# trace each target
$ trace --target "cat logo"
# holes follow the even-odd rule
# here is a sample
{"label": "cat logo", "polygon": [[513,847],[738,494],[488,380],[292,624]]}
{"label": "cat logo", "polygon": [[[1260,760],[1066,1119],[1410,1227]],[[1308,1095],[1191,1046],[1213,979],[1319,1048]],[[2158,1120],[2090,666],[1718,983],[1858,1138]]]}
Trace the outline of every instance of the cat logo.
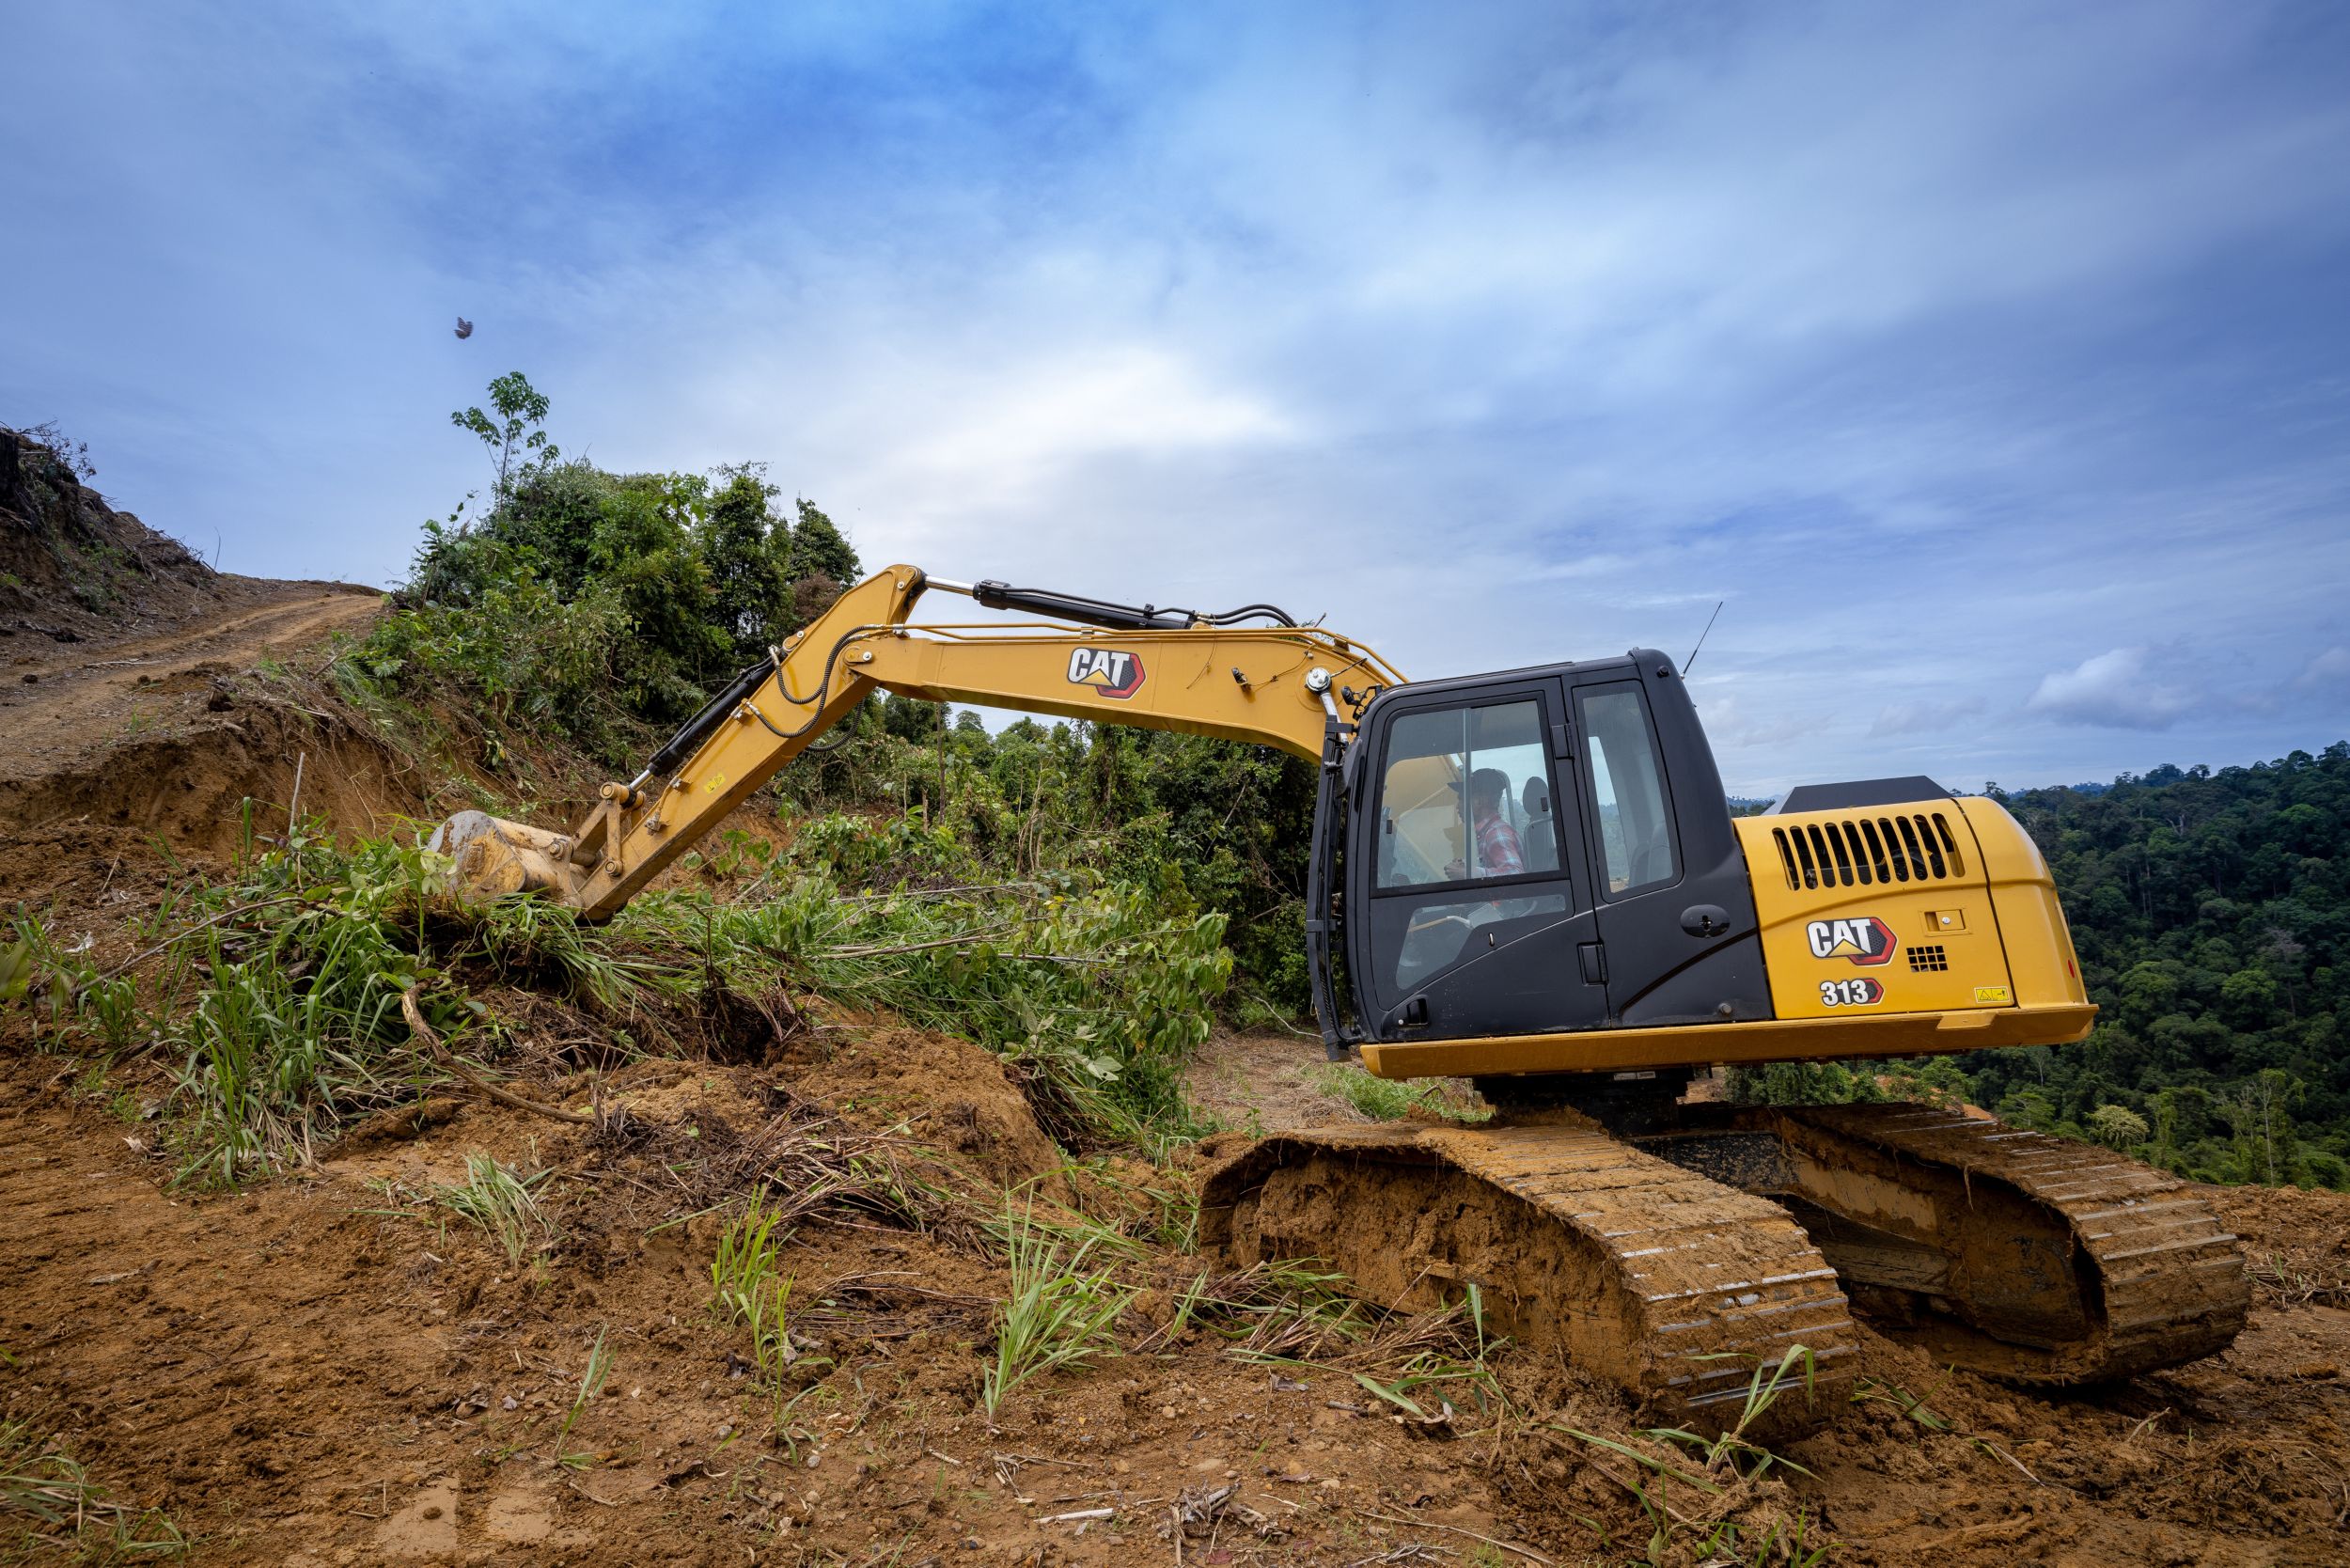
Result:
{"label": "cat logo", "polygon": [[1810,951],[1817,959],[1845,958],[1858,966],[1875,966],[1888,963],[1898,945],[1898,939],[1885,921],[1872,916],[1846,919],[1816,920],[1808,923],[1807,935]]}
{"label": "cat logo", "polygon": [[1073,683],[1092,687],[1100,697],[1121,699],[1131,698],[1144,681],[1144,667],[1138,656],[1131,652],[1101,648],[1080,647],[1072,651],[1068,666],[1068,680]]}

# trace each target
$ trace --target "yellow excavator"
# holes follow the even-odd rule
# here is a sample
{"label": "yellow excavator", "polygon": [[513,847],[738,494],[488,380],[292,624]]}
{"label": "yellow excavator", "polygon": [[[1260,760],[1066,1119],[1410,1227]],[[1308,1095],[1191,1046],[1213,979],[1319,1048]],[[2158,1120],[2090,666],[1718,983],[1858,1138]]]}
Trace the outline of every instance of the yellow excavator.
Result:
{"label": "yellow excavator", "polygon": [[[1386,1125],[1274,1133],[1216,1162],[1204,1178],[1203,1233],[1238,1262],[1314,1257],[1337,1266],[1367,1299],[1412,1309],[1478,1294],[1489,1325],[1621,1384],[1659,1419],[1717,1428],[1743,1409],[1762,1368],[1783,1432],[1844,1404],[1859,1344],[1852,1312],[1953,1364],[2029,1386],[2092,1384],[2181,1363],[2225,1348],[2243,1326],[2250,1291],[2238,1243],[2182,1182],[2120,1155],[1965,1111],[1908,1104],[1748,1106],[1687,1099],[1690,1076],[1716,1065],[1904,1056],[2081,1041],[2094,1020],[2047,865],[2000,805],[1910,777],[1799,787],[1765,815],[1732,818],[1694,705],[1672,661],[1653,651],[1434,682],[1409,682],[1369,646],[1261,604],[1214,615],[934,576],[899,565],[870,576],[734,682],[567,833],[462,812],[434,837],[476,894],[534,893],[608,918],[772,776],[878,691],[1277,745],[1319,766],[1304,936],[1324,1050],[1384,1078],[1468,1077],[1497,1113],[1485,1126]],[[917,626],[908,617],[924,594],[946,592],[1037,619]]]}

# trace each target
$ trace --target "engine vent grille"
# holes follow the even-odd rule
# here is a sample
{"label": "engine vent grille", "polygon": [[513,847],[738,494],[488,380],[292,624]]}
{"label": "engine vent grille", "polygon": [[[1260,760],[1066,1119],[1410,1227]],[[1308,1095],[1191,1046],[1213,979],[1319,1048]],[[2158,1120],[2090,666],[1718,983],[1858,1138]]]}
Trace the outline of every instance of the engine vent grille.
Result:
{"label": "engine vent grille", "polygon": [[1944,972],[1950,968],[1944,945],[1911,946],[1907,950],[1908,966],[1915,972]]}
{"label": "engine vent grille", "polygon": [[1772,830],[1790,890],[1945,880],[1966,875],[1957,846],[1943,811],[1892,816],[1847,817]]}

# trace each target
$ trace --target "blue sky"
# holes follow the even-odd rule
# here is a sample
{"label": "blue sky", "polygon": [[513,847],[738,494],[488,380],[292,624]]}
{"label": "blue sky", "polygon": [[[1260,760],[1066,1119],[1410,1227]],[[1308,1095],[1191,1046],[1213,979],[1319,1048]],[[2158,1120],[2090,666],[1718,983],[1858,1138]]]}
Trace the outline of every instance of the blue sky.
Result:
{"label": "blue sky", "polygon": [[0,421],[56,419],[92,446],[102,490],[237,572],[396,581],[426,516],[445,514],[487,471],[445,416],[516,368],[553,398],[556,439],[612,468],[701,467],[751,458],[842,521],[867,559],[1166,603],[1279,602],[1372,641],[1410,673],[1436,676],[1657,645],[1679,658],[1727,602],[1692,680],[1731,788],[1760,794],[1806,779],[1926,771],[1954,785],[2073,781],[2168,761],[2244,762],[2350,733],[2350,9],[2328,4],[1371,6],[152,7],[88,2],[14,14],[0,130],[12,198],[0,257]]}

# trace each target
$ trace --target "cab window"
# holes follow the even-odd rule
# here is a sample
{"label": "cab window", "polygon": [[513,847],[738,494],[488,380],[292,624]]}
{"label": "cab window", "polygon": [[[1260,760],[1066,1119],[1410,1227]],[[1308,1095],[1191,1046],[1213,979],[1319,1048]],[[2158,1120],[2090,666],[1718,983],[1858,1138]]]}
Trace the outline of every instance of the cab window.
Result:
{"label": "cab window", "polygon": [[1384,889],[1558,871],[1560,865],[1539,702],[1525,701],[1417,712],[1398,717],[1389,730],[1380,794],[1375,886]]}
{"label": "cab window", "polygon": [[1675,880],[1678,874],[1668,805],[1643,696],[1636,685],[1588,693],[1581,698],[1582,726],[1590,777],[1590,797],[1605,870],[1604,890],[1612,896]]}

